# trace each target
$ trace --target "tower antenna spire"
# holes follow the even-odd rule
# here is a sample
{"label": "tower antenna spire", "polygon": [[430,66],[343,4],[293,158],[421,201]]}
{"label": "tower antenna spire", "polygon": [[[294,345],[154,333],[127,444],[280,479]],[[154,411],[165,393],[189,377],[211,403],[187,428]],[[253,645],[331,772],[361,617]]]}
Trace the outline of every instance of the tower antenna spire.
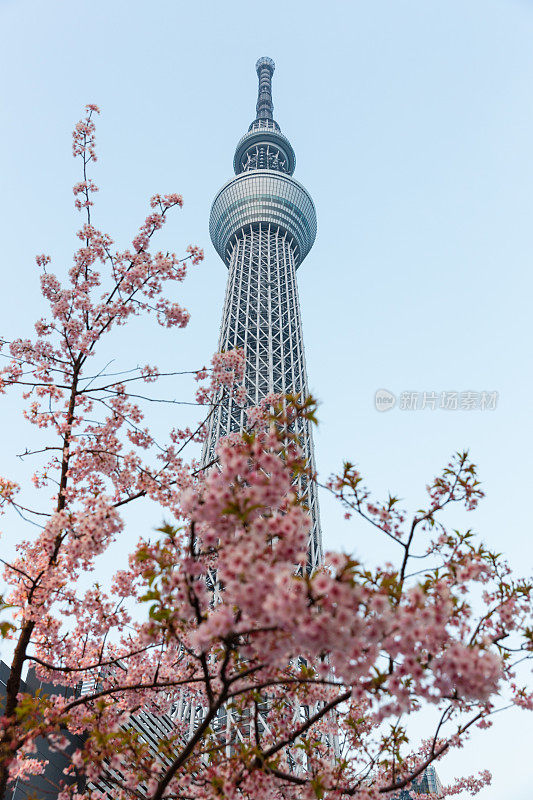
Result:
{"label": "tower antenna spire", "polygon": [[256,120],[268,120],[273,121],[273,114],[272,87],[271,85],[272,77],[275,67],[275,62],[270,58],[265,56],[260,58],[256,63],[256,69],[259,81],[258,90],[258,98],[256,108]]}

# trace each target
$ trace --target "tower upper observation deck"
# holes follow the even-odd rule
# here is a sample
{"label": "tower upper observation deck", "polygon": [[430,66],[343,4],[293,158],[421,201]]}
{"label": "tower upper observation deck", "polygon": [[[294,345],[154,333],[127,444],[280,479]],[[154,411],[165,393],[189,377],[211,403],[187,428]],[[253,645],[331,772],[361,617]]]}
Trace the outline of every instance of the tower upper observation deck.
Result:
{"label": "tower upper observation deck", "polygon": [[275,67],[274,61],[267,57],[261,57],[256,64],[259,83],[255,119],[237,145],[233,163],[236,176],[225,184],[217,194],[213,203],[210,220],[210,233],[212,241],[221,258],[229,265],[232,249],[237,234],[248,226],[260,223],[271,224],[288,234],[294,242],[296,266],[299,266],[312,247],[316,234],[316,214],[313,202],[305,188],[292,177],[296,161],[293,148],[273,117],[272,78]]}

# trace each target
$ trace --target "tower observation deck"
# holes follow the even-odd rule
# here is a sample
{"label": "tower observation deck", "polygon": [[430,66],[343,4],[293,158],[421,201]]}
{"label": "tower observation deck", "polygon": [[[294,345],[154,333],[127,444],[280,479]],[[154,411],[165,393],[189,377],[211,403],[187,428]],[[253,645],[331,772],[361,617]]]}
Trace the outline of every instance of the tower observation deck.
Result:
{"label": "tower observation deck", "polygon": [[[248,406],[256,405],[270,393],[297,393],[306,398],[308,390],[296,276],[296,271],[310,251],[316,237],[316,213],[310,194],[292,177],[295,167],[295,152],[274,118],[271,85],[275,65],[271,58],[263,57],[258,60],[256,66],[259,82],[256,117],[237,145],[233,163],[235,176],[220,189],[212,205],[209,228],[213,245],[229,270],[218,350],[243,349],[245,354],[245,384]],[[204,451],[204,462],[209,463],[220,438],[245,426],[246,410],[229,399],[218,406],[211,420]],[[309,545],[309,569],[314,569],[321,562],[322,550],[316,485],[304,479],[299,487],[308,506],[312,521]],[[312,436],[309,422],[302,422],[297,430],[311,471],[315,469]]]}

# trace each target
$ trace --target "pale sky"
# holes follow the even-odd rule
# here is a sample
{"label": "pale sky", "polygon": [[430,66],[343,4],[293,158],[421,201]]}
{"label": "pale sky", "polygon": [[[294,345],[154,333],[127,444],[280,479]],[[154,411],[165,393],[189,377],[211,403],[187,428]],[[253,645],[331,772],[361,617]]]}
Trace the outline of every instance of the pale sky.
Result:
{"label": "pale sky", "polygon": [[[298,275],[310,389],[319,399],[321,425],[315,437],[318,469],[323,477],[340,468],[343,458],[357,462],[378,496],[392,490],[414,511],[422,501],[425,485],[455,450],[470,448],[488,496],[474,515],[450,517],[451,524],[473,526],[493,549],[506,552],[517,571],[530,573],[532,440],[531,321],[533,229],[533,3],[528,0],[311,0],[253,2],[82,0],[0,0],[2,82],[0,219],[3,263],[1,335],[31,335],[33,320],[44,313],[33,255],[48,252],[59,275],[69,265],[77,222],[71,187],[79,177],[71,152],[71,130],[86,103],[99,103],[96,222],[124,247],[144,217],[148,198],[155,192],[181,191],[185,204],[161,236],[161,245],[181,252],[190,241],[205,247],[206,259],[175,294],[193,314],[188,330],[171,334],[137,326],[126,340],[116,338],[116,367],[156,361],[167,369],[194,369],[205,364],[216,347],[227,272],[209,242],[208,219],[213,195],[232,174],[233,148],[255,115],[257,58],[265,54],[275,59],[274,115],[297,152],[296,178],[312,193],[318,212],[318,238]],[[458,774],[490,767],[494,784],[480,793],[482,800],[529,800],[531,794],[530,754],[533,726],[525,714],[511,713],[437,766],[444,784]],[[374,410],[374,392],[380,388],[394,392],[463,392],[498,392],[494,410]],[[343,521],[340,511],[324,496],[321,507],[325,549],[341,548],[376,562],[386,553],[370,529]],[[16,458],[33,435],[16,416],[14,397],[2,397],[2,474],[21,479],[29,468]],[[178,407],[156,411],[161,430],[190,417]],[[136,520],[129,544],[160,521],[149,508]],[[188,400],[192,387],[187,382],[168,387],[169,396]],[[3,525],[5,543],[19,534]]]}

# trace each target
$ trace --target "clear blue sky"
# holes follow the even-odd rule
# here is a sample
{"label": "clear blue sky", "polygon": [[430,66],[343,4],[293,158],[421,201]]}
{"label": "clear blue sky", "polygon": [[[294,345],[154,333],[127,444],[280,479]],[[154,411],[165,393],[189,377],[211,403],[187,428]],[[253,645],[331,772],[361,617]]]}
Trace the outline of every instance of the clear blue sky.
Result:
{"label": "clear blue sky", "polygon": [[[158,361],[167,368],[195,368],[208,360],[217,343],[226,272],[209,242],[207,225],[211,200],[221,184],[230,177],[234,146],[254,116],[257,57],[267,54],[275,59],[274,92],[275,115],[297,152],[296,174],[315,198],[319,223],[318,241],[299,274],[308,369],[312,390],[321,401],[316,460],[323,476],[338,468],[345,457],[357,462],[378,494],[391,489],[416,510],[425,484],[455,449],[470,447],[488,494],[479,512],[467,519],[493,548],[506,551],[517,570],[531,570],[531,319],[533,231],[533,2],[527,0],[307,0],[251,2],[94,0],[32,2],[0,0],[2,107],[0,134],[2,281],[0,334],[29,336],[33,319],[43,314],[33,256],[40,251],[51,254],[58,272],[67,267],[75,244],[71,186],[78,177],[70,151],[70,131],[87,101],[100,104],[97,222],[124,246],[143,217],[148,197],[154,192],[181,191],[186,205],[161,237],[161,244],[180,251],[189,241],[204,245],[207,258],[178,293],[193,315],[186,333],[157,333],[151,328],[135,328],[127,341],[116,339],[116,366]],[[444,783],[457,773],[491,767],[495,783],[480,795],[485,800],[527,800],[531,795],[530,754],[532,728],[525,715],[513,714],[438,766]],[[373,396],[378,387],[394,391],[496,390],[500,396],[496,411],[374,411]],[[342,548],[374,560],[384,554],[368,530],[345,522],[326,497],[322,501],[325,548]],[[2,398],[2,473],[22,477],[24,467],[15,457],[29,440],[9,398]],[[158,412],[158,425],[169,426],[182,411]],[[188,399],[190,385],[169,387],[170,396]],[[159,524],[150,511],[144,519],[146,526]]]}

